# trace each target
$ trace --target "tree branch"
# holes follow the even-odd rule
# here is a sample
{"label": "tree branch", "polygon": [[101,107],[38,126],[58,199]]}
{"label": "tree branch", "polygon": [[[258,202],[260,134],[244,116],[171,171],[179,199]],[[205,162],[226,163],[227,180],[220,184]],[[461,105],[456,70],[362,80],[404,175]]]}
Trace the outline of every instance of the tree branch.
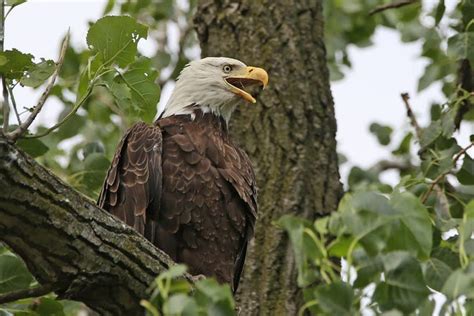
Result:
{"label": "tree branch", "polygon": [[141,315],[140,299],[148,296],[147,290],[149,285],[158,274],[174,264],[168,256],[156,248],[133,229],[98,207],[94,203],[66,185],[56,177],[6,140],[0,138],[0,207],[0,240],[21,256],[32,273],[40,284],[54,284],[55,292],[59,297],[81,301],[101,314],[108,315]]}
{"label": "tree branch", "polygon": [[[8,92],[6,88],[6,81],[5,77],[1,74],[2,84],[3,106],[3,125],[0,134],[5,134],[8,132],[9,122],[9,115],[10,109],[8,99]],[[5,28],[5,19],[4,15],[5,5],[5,0],[0,0],[0,52],[4,51]]]}
{"label": "tree branch", "polygon": [[373,166],[371,168],[374,172],[379,173],[388,170],[395,169],[400,171],[401,172],[406,172],[412,170],[413,170],[414,167],[409,161],[405,162],[397,161],[381,160]]}
{"label": "tree branch", "polygon": [[404,102],[407,112],[407,116],[409,117],[411,125],[414,127],[417,138],[418,138],[419,141],[421,138],[422,131],[419,125],[409,102],[410,97],[408,93],[403,93],[402,92],[401,97]]}
{"label": "tree branch", "polygon": [[67,49],[69,41],[69,31],[62,43],[61,49],[58,60],[56,64],[56,68],[51,78],[49,83],[37,103],[32,112],[24,122],[17,128],[12,132],[7,134],[5,131],[5,136],[10,140],[15,140],[24,134],[33,122],[47,100],[62,66]]}
{"label": "tree branch", "polygon": [[20,125],[22,124],[19,112],[18,111],[18,110],[15,98],[13,92],[13,91],[9,84],[7,83],[8,94],[9,94],[12,104],[12,106],[14,110],[15,115],[17,119],[18,125]]}
{"label": "tree branch", "polygon": [[37,297],[45,295],[53,291],[55,288],[53,284],[44,284],[46,285],[41,285],[37,287],[27,289],[19,290],[2,294],[0,294],[0,304],[11,302],[22,299],[27,298]]}
{"label": "tree branch", "polygon": [[[422,197],[421,200],[424,204],[425,203],[432,191],[437,187],[439,182],[448,174],[449,174],[450,170],[447,171],[439,175],[435,178],[431,184],[428,189]],[[471,142],[471,144],[461,150],[454,156],[453,161],[453,165],[457,164],[456,163],[470,148],[474,146],[474,142]]]}
{"label": "tree branch", "polygon": [[2,86],[3,106],[3,125],[2,129],[4,134],[7,134],[9,127],[9,123],[10,109],[8,93],[6,79],[3,75],[2,78]]}
{"label": "tree branch", "polygon": [[370,16],[383,11],[390,9],[398,8],[419,2],[419,0],[401,0],[403,1],[398,1],[382,5],[378,6],[369,12],[369,14]]}

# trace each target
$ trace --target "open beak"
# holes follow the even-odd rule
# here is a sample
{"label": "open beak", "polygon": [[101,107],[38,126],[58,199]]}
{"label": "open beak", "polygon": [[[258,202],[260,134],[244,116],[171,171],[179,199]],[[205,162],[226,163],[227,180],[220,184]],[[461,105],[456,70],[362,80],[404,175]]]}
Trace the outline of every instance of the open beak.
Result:
{"label": "open beak", "polygon": [[229,87],[230,91],[241,97],[248,102],[255,103],[256,101],[254,97],[251,93],[244,90],[247,88],[253,86],[260,86],[264,89],[268,83],[268,74],[264,69],[256,67],[248,66],[236,71],[231,73],[225,80]]}

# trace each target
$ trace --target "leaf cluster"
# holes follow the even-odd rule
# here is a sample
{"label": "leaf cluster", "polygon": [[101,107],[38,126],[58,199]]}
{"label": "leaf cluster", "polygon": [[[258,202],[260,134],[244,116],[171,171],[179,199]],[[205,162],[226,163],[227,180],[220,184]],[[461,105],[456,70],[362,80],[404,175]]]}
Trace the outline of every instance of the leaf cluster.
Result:
{"label": "leaf cluster", "polygon": [[236,315],[232,292],[229,285],[220,285],[213,279],[205,279],[199,280],[192,286],[184,277],[187,268],[183,265],[177,265],[172,267],[167,271],[159,275],[151,287],[151,295],[149,300],[142,300],[141,304],[146,308],[147,315],[156,316],[162,316],[181,315],[185,316],[226,315]]}

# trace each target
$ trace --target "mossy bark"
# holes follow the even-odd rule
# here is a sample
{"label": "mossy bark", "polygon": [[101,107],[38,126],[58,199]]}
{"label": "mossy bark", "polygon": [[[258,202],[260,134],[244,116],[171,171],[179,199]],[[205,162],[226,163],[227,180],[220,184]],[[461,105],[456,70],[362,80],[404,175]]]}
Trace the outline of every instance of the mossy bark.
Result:
{"label": "mossy bark", "polygon": [[39,283],[51,285],[58,296],[84,302],[91,308],[104,315],[140,315],[144,313],[139,304],[140,299],[149,296],[147,289],[156,276],[167,269],[173,262],[138,233],[105,211],[97,207],[95,203],[72,189],[48,171],[8,142],[0,138],[0,240],[5,243],[22,258]]}
{"label": "mossy bark", "polygon": [[260,95],[256,105],[246,105],[239,108],[231,120],[231,131],[236,141],[240,143],[250,156],[256,169],[259,192],[259,217],[256,228],[256,235],[250,246],[237,298],[242,315],[295,315],[302,303],[301,292],[296,285],[296,270],[292,251],[287,235],[273,224],[284,214],[293,214],[313,219],[335,210],[342,190],[339,178],[335,139],[336,125],[333,100],[330,91],[328,70],[325,57],[324,30],[322,11],[322,0],[200,0],[194,20],[203,56],[223,56],[236,58],[246,63],[267,69],[270,77],[269,87]]}

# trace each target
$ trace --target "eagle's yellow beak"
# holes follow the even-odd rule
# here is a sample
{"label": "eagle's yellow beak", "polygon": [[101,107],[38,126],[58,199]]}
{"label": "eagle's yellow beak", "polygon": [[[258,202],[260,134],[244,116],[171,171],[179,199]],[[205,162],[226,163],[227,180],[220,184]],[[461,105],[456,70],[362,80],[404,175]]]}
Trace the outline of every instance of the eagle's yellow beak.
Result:
{"label": "eagle's yellow beak", "polygon": [[229,86],[230,91],[241,97],[248,102],[255,103],[256,101],[254,97],[249,93],[244,90],[246,87],[251,86],[258,85],[264,88],[268,85],[268,74],[264,69],[256,67],[248,66],[230,73],[225,79],[225,80]]}

